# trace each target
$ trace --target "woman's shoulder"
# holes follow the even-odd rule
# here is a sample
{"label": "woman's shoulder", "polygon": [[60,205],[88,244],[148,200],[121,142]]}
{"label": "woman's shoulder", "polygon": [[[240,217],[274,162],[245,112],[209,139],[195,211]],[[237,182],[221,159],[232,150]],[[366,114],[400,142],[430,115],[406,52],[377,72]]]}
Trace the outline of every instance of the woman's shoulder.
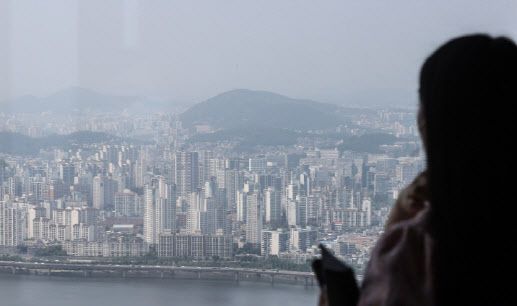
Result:
{"label": "woman's shoulder", "polygon": [[430,295],[430,258],[432,242],[426,226],[430,210],[426,207],[417,213],[415,217],[390,225],[372,250],[372,255],[365,273],[359,305],[427,305]]}

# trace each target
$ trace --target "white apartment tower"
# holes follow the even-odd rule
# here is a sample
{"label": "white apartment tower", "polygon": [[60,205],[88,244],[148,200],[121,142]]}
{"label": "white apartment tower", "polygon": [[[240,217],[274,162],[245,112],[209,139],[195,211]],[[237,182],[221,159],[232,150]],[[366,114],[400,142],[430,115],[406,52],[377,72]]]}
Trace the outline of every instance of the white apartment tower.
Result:
{"label": "white apartment tower", "polygon": [[0,246],[17,246],[23,240],[22,234],[24,229],[23,226],[24,221],[22,217],[21,210],[14,206],[10,203],[5,201],[0,201]]}
{"label": "white apartment tower", "polygon": [[281,192],[276,191],[274,188],[268,187],[264,193],[265,215],[265,223],[271,223],[278,224],[281,220]]}
{"label": "white apartment tower", "polygon": [[163,233],[167,231],[171,231],[175,229],[176,207],[176,194],[174,186],[166,183],[164,177],[156,177],[151,180],[151,183],[144,187],[144,239],[147,244],[157,244],[158,242],[159,234]]}
{"label": "white apartment tower", "polygon": [[97,209],[102,210],[104,209],[104,181],[102,177],[100,176],[96,176],[93,178],[92,185],[92,199],[93,207]]}
{"label": "white apartment tower", "polygon": [[261,231],[262,233],[262,226],[263,218],[262,214],[263,198],[258,192],[249,193],[246,197],[246,202],[247,206],[246,213],[246,242],[259,246],[261,242],[262,238]]}

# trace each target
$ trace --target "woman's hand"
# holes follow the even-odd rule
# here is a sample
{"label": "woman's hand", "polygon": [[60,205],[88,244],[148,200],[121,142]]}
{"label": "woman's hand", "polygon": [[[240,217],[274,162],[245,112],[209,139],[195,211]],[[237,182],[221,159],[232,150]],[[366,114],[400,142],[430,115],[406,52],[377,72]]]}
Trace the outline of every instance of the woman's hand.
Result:
{"label": "woman's hand", "polygon": [[385,227],[388,228],[394,224],[412,218],[425,207],[425,203],[429,200],[429,196],[427,172],[425,171],[417,176],[406,188],[401,191],[394,205],[391,210]]}

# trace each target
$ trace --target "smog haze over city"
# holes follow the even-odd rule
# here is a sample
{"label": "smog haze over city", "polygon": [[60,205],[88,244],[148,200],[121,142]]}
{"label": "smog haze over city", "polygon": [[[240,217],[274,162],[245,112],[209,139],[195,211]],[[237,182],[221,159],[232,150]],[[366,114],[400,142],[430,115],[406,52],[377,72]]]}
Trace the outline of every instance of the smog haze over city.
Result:
{"label": "smog haze over city", "polygon": [[326,1],[320,4],[309,1],[108,1],[13,1],[1,0],[0,5],[0,75],[2,82],[0,101],[25,95],[45,96],[71,86],[78,86],[110,94],[155,97],[177,103],[191,105],[228,90],[242,88],[271,91],[294,97],[351,106],[416,106],[415,84],[420,64],[434,47],[453,36],[473,32],[488,32],[501,35],[516,36],[516,1],[499,1],[495,2],[459,0],[452,1]]}
{"label": "smog haze over city", "polygon": [[321,242],[352,267],[360,280],[374,244],[383,231],[388,214],[400,191],[425,169],[425,158],[416,121],[418,72],[423,61],[436,47],[454,35],[479,32],[517,37],[517,1],[323,1],[77,1],[0,1],[0,272],[1,304],[10,305],[142,305],[252,305],[260,299],[263,305],[316,305],[317,287],[310,265]]}

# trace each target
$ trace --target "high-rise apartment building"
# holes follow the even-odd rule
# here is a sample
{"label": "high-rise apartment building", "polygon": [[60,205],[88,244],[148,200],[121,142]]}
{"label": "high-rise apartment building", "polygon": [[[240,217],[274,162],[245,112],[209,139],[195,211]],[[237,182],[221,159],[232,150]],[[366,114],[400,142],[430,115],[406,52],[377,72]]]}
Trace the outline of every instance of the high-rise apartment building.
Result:
{"label": "high-rise apartment building", "polygon": [[158,243],[158,235],[167,231],[172,231],[175,229],[176,207],[176,197],[175,186],[166,183],[164,177],[154,177],[149,184],[144,187],[144,241],[149,244],[154,244]]}
{"label": "high-rise apartment building", "polygon": [[104,178],[100,176],[95,176],[92,181],[92,203],[94,208],[102,210],[105,206],[105,197],[104,192],[105,194],[104,185]]}
{"label": "high-rise apartment building", "polygon": [[289,247],[289,233],[276,230],[262,230],[261,251],[261,255],[265,256],[274,255],[278,256],[280,253],[288,251]]}
{"label": "high-rise apartment building", "polygon": [[25,221],[23,217],[22,211],[15,205],[6,201],[0,201],[0,246],[16,246],[23,242],[23,234]]}
{"label": "high-rise apartment building", "polygon": [[198,152],[187,152],[182,151],[176,152],[174,160],[175,164],[174,171],[175,169],[175,181],[176,183],[178,196],[186,197],[192,192],[196,191],[200,187],[199,174],[199,169]]}
{"label": "high-rise apartment building", "polygon": [[282,213],[281,208],[281,193],[270,187],[265,190],[264,194],[265,216],[265,223],[279,224],[281,221],[281,217]]}
{"label": "high-rise apartment building", "polygon": [[263,198],[261,194],[257,192],[251,192],[246,195],[246,242],[260,247],[261,237],[263,217],[262,213],[263,209]]}

